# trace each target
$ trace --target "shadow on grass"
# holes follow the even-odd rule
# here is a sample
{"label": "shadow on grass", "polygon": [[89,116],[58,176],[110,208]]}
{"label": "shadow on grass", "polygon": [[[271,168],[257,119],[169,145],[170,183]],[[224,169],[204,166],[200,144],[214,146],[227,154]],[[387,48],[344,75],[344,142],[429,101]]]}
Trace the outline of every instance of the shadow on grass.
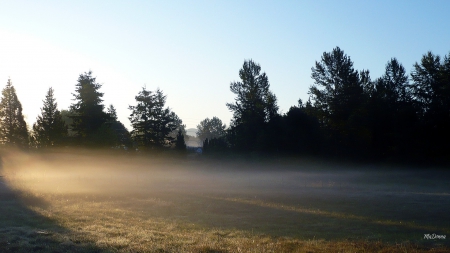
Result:
{"label": "shadow on grass", "polygon": [[92,242],[77,240],[79,237],[74,231],[70,231],[58,225],[55,221],[32,210],[33,207],[48,208],[50,204],[39,198],[26,193],[11,188],[8,184],[2,169],[0,166],[0,252],[102,252],[106,250],[98,247]]}

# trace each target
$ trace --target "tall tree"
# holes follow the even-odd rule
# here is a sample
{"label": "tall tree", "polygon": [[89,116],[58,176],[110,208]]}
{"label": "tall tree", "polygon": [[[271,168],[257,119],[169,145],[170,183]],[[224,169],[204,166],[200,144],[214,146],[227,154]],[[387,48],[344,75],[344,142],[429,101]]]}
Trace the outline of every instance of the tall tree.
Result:
{"label": "tall tree", "polygon": [[24,148],[28,146],[28,133],[26,124],[24,118],[22,114],[22,107],[20,102],[17,97],[15,89],[10,79],[8,79],[7,85],[2,91],[2,97],[0,103],[0,142],[3,144],[16,146]]}
{"label": "tall tree", "polygon": [[176,114],[167,107],[165,108],[166,97],[159,88],[154,92],[148,91],[144,86],[135,98],[137,103],[135,106],[129,106],[129,108],[132,112],[129,118],[131,122],[133,129],[131,133],[132,136],[139,146],[149,149],[161,148],[172,144],[175,139],[169,135],[179,126],[181,121]]}
{"label": "tall tree", "polygon": [[182,129],[180,128],[176,137],[175,146],[176,150],[180,151],[181,152],[186,151],[186,144],[184,138],[184,136],[182,132]]}
{"label": "tall tree", "polygon": [[409,90],[409,83],[405,68],[401,65],[396,58],[392,58],[386,65],[384,74],[373,82],[373,88],[369,93],[369,98],[367,104],[371,120],[372,144],[373,151],[379,156],[390,156],[405,152],[406,143],[410,143],[411,135],[410,131],[414,124],[414,111]]}
{"label": "tall tree", "polygon": [[46,147],[57,146],[61,144],[64,140],[68,133],[68,128],[63,120],[60,112],[57,108],[57,103],[54,97],[54,90],[50,87],[48,91],[42,108],[41,109],[41,115],[38,116],[36,123],[33,124],[33,138],[34,144],[40,147]]}
{"label": "tall tree", "polygon": [[424,136],[423,134],[424,145],[423,150],[432,156],[446,156],[450,150],[448,143],[450,142],[450,134],[448,130],[450,126],[450,54],[444,57],[442,62],[439,55],[434,55],[431,51],[422,56],[421,63],[415,63],[411,75],[412,81],[411,88],[415,102],[418,103],[421,109],[420,113]]}
{"label": "tall tree", "polygon": [[71,129],[83,144],[95,144],[91,141],[98,133],[99,128],[109,119],[108,114],[104,112],[104,106],[102,102],[103,93],[98,90],[103,86],[96,82],[96,78],[92,76],[92,72],[90,71],[79,75],[75,93],[73,93],[75,103],[72,104],[70,108],[73,114],[71,117],[73,121]]}
{"label": "tall tree", "polygon": [[[361,110],[364,99],[364,88],[358,72],[353,67],[353,63],[350,58],[339,47],[335,47],[331,53],[324,52],[320,62],[316,62],[312,70],[311,76],[314,80],[314,85],[310,87],[309,93],[313,102],[319,121],[323,127],[327,128],[331,138],[338,146],[354,146],[355,142],[363,132],[360,124],[365,120],[361,118],[363,114]],[[369,79],[368,72],[363,72],[365,82]]]}
{"label": "tall tree", "polygon": [[261,72],[261,66],[249,59],[249,61],[245,61],[242,68],[239,72],[240,82],[232,82],[230,85],[230,91],[236,95],[235,102],[226,104],[229,110],[233,112],[233,117],[231,123],[230,136],[230,141],[234,147],[243,150],[249,151],[257,149],[257,140],[263,138],[264,129],[269,121],[278,116],[278,109],[276,96],[269,90],[269,83],[267,75]]}
{"label": "tall tree", "polygon": [[226,125],[222,123],[222,122],[219,118],[214,116],[212,119],[207,118],[201,121],[197,126],[197,130],[196,134],[199,139],[203,142],[204,140],[208,138],[210,140],[214,138],[219,138],[226,135]]}

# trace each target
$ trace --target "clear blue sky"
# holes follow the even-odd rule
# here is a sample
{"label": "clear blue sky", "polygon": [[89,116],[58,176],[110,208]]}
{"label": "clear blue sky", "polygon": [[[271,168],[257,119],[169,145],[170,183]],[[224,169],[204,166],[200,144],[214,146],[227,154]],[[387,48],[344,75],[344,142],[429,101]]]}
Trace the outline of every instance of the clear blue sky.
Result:
{"label": "clear blue sky", "polygon": [[128,127],[129,106],[134,104],[134,97],[144,84],[150,91],[160,87],[167,96],[167,103],[189,128],[195,127],[203,118],[217,116],[228,125],[232,114],[228,110],[225,104],[235,98],[229,89],[230,82],[239,80],[238,73],[245,59],[252,59],[261,65],[263,71],[268,75],[272,90],[277,96],[281,112],[287,112],[290,106],[296,105],[299,98],[306,100],[308,89],[313,83],[311,77],[311,68],[324,52],[339,46],[352,58],[356,69],[369,69],[373,80],[383,73],[386,62],[392,57],[396,57],[409,72],[416,61],[420,61],[422,55],[430,50],[442,56],[450,52],[450,1],[242,1],[1,1],[0,6],[0,85],[2,89],[10,76],[22,103],[28,124],[34,123],[48,88],[53,86],[60,109],[67,109],[71,103],[78,75],[91,69],[103,87],[105,106],[112,104],[117,108],[120,120]]}

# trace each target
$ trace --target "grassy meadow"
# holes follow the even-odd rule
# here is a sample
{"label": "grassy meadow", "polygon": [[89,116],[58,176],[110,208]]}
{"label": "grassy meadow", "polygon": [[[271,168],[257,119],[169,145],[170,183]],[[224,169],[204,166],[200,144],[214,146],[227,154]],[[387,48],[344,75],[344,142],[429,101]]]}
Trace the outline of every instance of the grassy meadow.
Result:
{"label": "grassy meadow", "polygon": [[[210,160],[203,157],[170,158],[159,155],[147,156],[117,153],[112,154],[90,151],[53,151],[45,153],[27,153],[3,151],[0,178],[0,252],[384,252],[450,252],[450,221],[448,214],[450,207],[450,173],[437,169],[417,170],[376,165],[371,166],[336,164],[305,159],[287,160],[272,159],[255,161]],[[446,235],[446,239],[425,239],[424,234]]]}

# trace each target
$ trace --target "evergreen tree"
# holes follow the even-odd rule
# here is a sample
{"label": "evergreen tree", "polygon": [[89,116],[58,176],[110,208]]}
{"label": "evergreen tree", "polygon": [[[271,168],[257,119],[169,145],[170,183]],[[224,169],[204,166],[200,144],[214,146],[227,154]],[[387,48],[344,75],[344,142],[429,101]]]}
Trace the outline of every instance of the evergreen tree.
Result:
{"label": "evergreen tree", "polygon": [[101,128],[104,136],[102,137],[100,141],[104,141],[105,145],[124,148],[131,146],[131,137],[129,132],[123,124],[118,120],[117,113],[115,107],[111,104],[107,109],[107,113],[109,117],[108,121],[103,124]]}
{"label": "evergreen tree", "polygon": [[386,65],[384,74],[373,83],[373,87],[369,93],[369,98],[367,102],[367,108],[371,119],[372,149],[379,156],[391,156],[406,152],[405,149],[411,142],[411,129],[415,123],[415,119],[411,95],[409,91],[409,86],[408,77],[404,68],[394,57]]}
{"label": "evergreen tree", "polygon": [[422,126],[422,150],[429,156],[438,156],[442,157],[447,156],[450,149],[448,144],[450,140],[450,115],[450,54],[441,61],[441,57],[430,52],[422,56],[421,63],[415,63],[411,75],[412,80],[411,89],[415,102],[419,105],[420,111],[420,118]]}
{"label": "evergreen tree", "polygon": [[68,133],[68,129],[63,120],[60,112],[57,108],[57,104],[54,96],[54,92],[53,88],[49,88],[45,100],[43,101],[44,105],[41,109],[41,115],[38,116],[36,122],[33,126],[33,140],[35,145],[39,147],[47,147],[60,145],[64,140]]}
{"label": "evergreen tree", "polygon": [[233,116],[231,124],[229,139],[234,147],[246,151],[250,151],[258,149],[257,144],[258,138],[264,130],[268,122],[277,116],[278,109],[276,96],[269,90],[269,83],[267,75],[261,72],[261,67],[251,60],[244,62],[242,69],[238,72],[241,82],[231,82],[230,89],[236,96],[234,103],[226,103],[229,110],[233,112]]}
{"label": "evergreen tree", "polygon": [[24,118],[22,114],[22,107],[20,102],[17,97],[15,89],[10,79],[8,79],[7,85],[2,91],[2,97],[0,103],[0,141],[2,144],[11,145],[19,147],[27,147],[29,142],[28,137],[28,133],[26,124]]}
{"label": "evergreen tree", "polygon": [[109,117],[109,119],[113,121],[117,121],[118,119],[117,112],[115,108],[111,103],[110,105],[107,109],[107,113]]}
{"label": "evergreen tree", "polygon": [[90,71],[79,76],[76,86],[76,93],[73,94],[75,102],[71,106],[70,108],[73,115],[69,116],[73,119],[71,129],[81,143],[89,145],[96,145],[94,140],[96,135],[100,134],[98,131],[102,125],[110,118],[104,111],[104,106],[102,102],[103,93],[99,92],[101,85],[96,82],[96,78],[92,76],[92,72]]}
{"label": "evergreen tree", "polygon": [[140,146],[149,149],[162,148],[171,145],[175,139],[169,135],[182,124],[178,116],[168,108],[165,108],[166,97],[160,89],[158,89],[154,92],[148,91],[144,86],[135,98],[137,103],[135,106],[129,106],[129,108],[132,112],[129,118],[131,122],[133,129],[131,133],[132,137],[137,143]]}
{"label": "evergreen tree", "polygon": [[179,129],[178,132],[176,139],[175,146],[176,150],[181,151],[179,152],[186,151],[186,144],[184,138],[184,136],[181,129]]}

